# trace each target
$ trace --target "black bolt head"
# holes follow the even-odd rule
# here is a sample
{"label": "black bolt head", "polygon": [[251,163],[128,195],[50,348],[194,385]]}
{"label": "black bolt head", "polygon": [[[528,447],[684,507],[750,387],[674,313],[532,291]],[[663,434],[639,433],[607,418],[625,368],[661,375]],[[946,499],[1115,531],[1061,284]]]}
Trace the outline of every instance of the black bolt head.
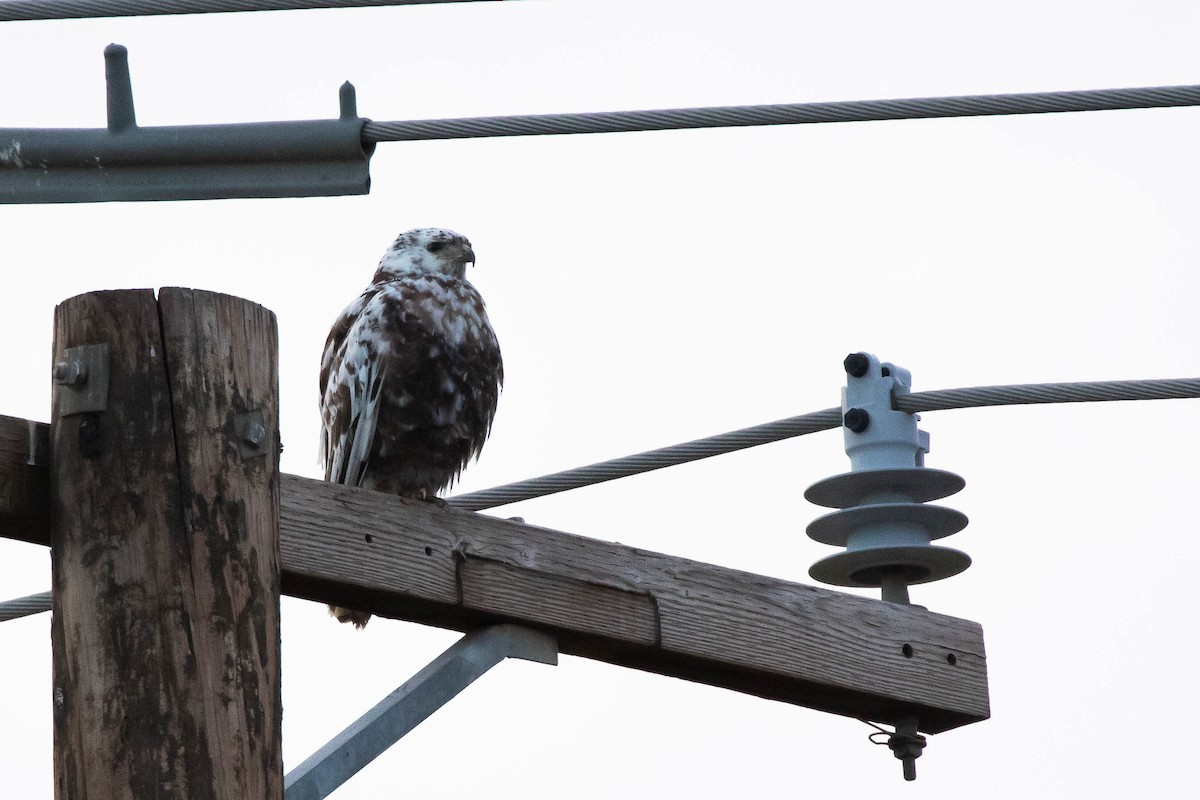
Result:
{"label": "black bolt head", "polygon": [[844,424],[846,428],[855,433],[862,433],[869,427],[870,421],[870,415],[866,410],[859,408],[850,408],[844,416]]}
{"label": "black bolt head", "polygon": [[846,356],[843,363],[845,371],[852,377],[859,378],[865,376],[869,368],[870,362],[866,355],[859,353],[853,353]]}

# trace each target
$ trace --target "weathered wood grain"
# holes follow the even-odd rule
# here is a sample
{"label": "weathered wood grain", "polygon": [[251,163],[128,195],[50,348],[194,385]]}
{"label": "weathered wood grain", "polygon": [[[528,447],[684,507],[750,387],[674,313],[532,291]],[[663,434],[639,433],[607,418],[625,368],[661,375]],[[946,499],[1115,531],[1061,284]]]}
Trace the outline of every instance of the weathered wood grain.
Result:
{"label": "weathered wood grain", "polygon": [[[195,607],[190,634],[197,661],[198,695],[210,733],[208,743],[213,765],[212,793],[188,796],[282,798],[279,595],[278,346],[274,314],[263,307],[235,297],[190,289],[166,288],[158,293],[164,352],[169,380],[191,584]],[[252,417],[261,426],[251,447],[238,423]]]}
{"label": "weathered wood grain", "polygon": [[459,562],[458,577],[462,607],[511,619],[518,618],[531,623],[567,628],[577,633],[612,639],[642,646],[656,646],[660,638],[658,610],[653,596],[647,592],[636,592],[481,558],[463,557]]}
{"label": "weathered wood grain", "polygon": [[166,290],[160,305],[150,290],[89,293],[63,302],[55,315],[55,354],[80,344],[109,344],[110,389],[107,410],[57,417],[51,429],[51,490],[56,798],[281,798],[277,546],[275,542],[278,499],[276,451],[251,460],[240,459],[232,432],[234,415],[250,404],[261,405],[274,443],[276,399],[274,322],[269,312],[245,301],[186,290]]}
{"label": "weathered wood grain", "polygon": [[982,630],[978,624],[938,614],[509,521],[284,474],[282,481],[281,542],[285,592],[396,617],[464,630],[494,620],[532,625],[554,632],[563,651],[837,713],[890,722],[915,711],[926,732],[937,732],[986,718],[989,712]]}

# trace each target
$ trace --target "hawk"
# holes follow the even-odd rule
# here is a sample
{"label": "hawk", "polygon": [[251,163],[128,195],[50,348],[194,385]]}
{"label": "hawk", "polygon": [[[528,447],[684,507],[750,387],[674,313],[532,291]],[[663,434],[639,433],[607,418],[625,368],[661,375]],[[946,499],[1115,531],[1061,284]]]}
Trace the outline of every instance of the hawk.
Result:
{"label": "hawk", "polygon": [[[450,486],[470,460],[478,456],[491,428],[503,379],[501,353],[479,292],[465,279],[466,264],[476,261],[470,242],[461,234],[438,228],[418,228],[399,235],[382,257],[370,286],[344,310],[331,329],[322,357],[320,379],[322,421],[321,454],[327,481],[428,500]],[[364,627],[370,614],[331,606],[330,613],[342,621]]]}

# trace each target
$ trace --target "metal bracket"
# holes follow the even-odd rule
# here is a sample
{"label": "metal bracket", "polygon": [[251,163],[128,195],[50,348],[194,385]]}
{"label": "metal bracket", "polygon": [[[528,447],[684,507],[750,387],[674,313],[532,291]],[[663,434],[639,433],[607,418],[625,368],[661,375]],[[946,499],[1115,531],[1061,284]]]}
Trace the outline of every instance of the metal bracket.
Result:
{"label": "metal bracket", "polygon": [[362,129],[368,120],[357,116],[354,86],[346,82],[339,91],[340,114],[338,119],[210,125],[141,127],[137,126],[126,47],[112,43],[105,50],[107,98],[107,127],[103,129],[40,129],[0,128],[0,203],[41,203],[328,196],[369,193],[369,160],[375,144],[362,142]]}
{"label": "metal bracket", "polygon": [[501,624],[467,634],[409,680],[285,776],[285,800],[322,800],[393,744],[499,662],[509,657],[557,665],[557,642],[548,635],[515,625]]}
{"label": "metal bracket", "polygon": [[54,382],[60,386],[57,409],[59,417],[88,412],[106,412],[109,382],[109,352],[107,343],[71,347],[65,350],[63,359],[56,361],[53,371]]}
{"label": "metal bracket", "polygon": [[253,410],[246,412],[235,414],[235,432],[239,456],[243,460],[266,455],[268,451],[269,434],[267,430],[261,410]]}

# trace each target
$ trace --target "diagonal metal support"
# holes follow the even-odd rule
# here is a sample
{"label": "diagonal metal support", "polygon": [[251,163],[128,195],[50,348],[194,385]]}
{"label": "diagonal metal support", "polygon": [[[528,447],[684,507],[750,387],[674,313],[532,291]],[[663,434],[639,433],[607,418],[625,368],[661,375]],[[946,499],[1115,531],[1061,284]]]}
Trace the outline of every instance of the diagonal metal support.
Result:
{"label": "diagonal metal support", "polygon": [[473,632],[462,638],[409,680],[285,776],[285,800],[320,800],[328,795],[496,664],[509,657],[557,665],[558,650],[556,641],[548,635],[516,625],[500,624]]}

